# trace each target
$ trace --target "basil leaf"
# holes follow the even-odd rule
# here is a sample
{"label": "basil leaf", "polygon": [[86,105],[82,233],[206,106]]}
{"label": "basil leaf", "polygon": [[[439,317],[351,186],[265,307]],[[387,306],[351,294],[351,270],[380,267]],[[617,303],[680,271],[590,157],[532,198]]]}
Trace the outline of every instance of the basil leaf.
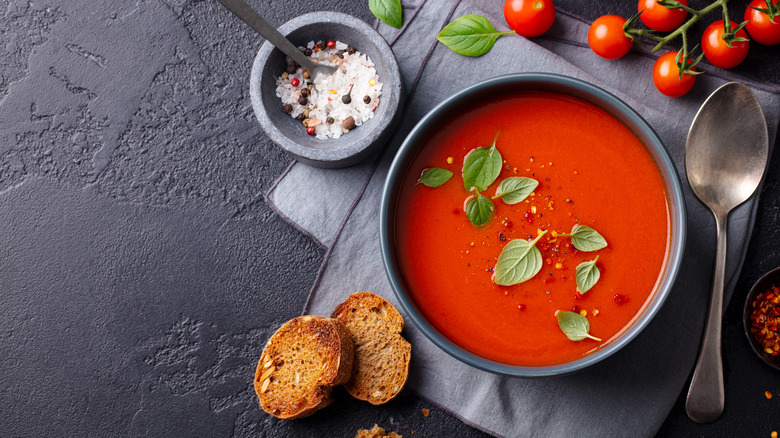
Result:
{"label": "basil leaf", "polygon": [[579,293],[584,294],[596,284],[600,277],[600,272],[596,264],[598,257],[598,255],[594,260],[581,263],[576,267],[576,282]]}
{"label": "basil leaf", "polygon": [[538,187],[539,182],[531,178],[523,177],[508,177],[501,182],[496,195],[492,199],[499,197],[507,204],[516,204],[523,201],[526,198]]}
{"label": "basil leaf", "polygon": [[598,341],[602,340],[589,334],[590,327],[587,318],[581,314],[569,311],[557,311],[557,317],[559,326],[563,333],[572,341],[580,341],[586,338],[589,338]]}
{"label": "basil leaf", "polygon": [[368,4],[369,8],[373,15],[390,26],[401,29],[403,22],[403,10],[400,0],[369,0]]}
{"label": "basil leaf", "polygon": [[479,56],[488,52],[493,46],[498,37],[507,34],[514,33],[514,31],[497,31],[487,18],[480,15],[470,14],[461,17],[446,25],[437,36],[437,40],[455,52],[467,56]]}
{"label": "basil leaf", "polygon": [[562,236],[567,236],[572,238],[572,242],[575,248],[581,251],[589,252],[598,250],[606,247],[608,242],[595,230],[587,226],[578,224],[574,226],[570,234],[562,234]]}
{"label": "basil leaf", "polygon": [[496,147],[496,141],[500,133],[499,131],[490,147],[477,148],[470,151],[465,158],[462,170],[465,190],[470,191],[474,186],[482,192],[496,180],[501,170],[502,164],[502,158],[500,153]]}
{"label": "basil leaf", "polygon": [[494,204],[489,198],[484,196],[477,192],[478,193],[467,202],[465,209],[468,219],[473,225],[479,226],[485,224],[492,216],[494,208]]}
{"label": "basil leaf", "polygon": [[433,167],[434,168],[427,168],[422,172],[420,177],[417,182],[417,184],[422,184],[428,187],[437,187],[442,185],[448,181],[453,175],[453,172],[445,169]]}
{"label": "basil leaf", "polygon": [[536,275],[541,269],[543,263],[541,254],[539,250],[535,245],[547,232],[546,229],[532,241],[528,241],[523,239],[515,239],[509,242],[503,249],[498,258],[495,270],[495,283],[504,286],[510,286],[524,282]]}

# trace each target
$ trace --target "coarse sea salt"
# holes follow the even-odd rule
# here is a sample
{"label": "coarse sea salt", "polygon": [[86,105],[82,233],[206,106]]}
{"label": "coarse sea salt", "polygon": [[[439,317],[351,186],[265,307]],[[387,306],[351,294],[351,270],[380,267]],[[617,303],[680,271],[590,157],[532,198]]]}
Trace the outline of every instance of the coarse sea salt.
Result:
{"label": "coarse sea salt", "polygon": [[[337,138],[350,131],[349,126],[360,126],[374,116],[374,111],[380,102],[382,86],[373,63],[369,57],[341,42],[336,42],[334,48],[312,41],[305,47],[299,47],[300,51],[311,52],[309,58],[319,64],[336,66],[338,70],[331,74],[319,74],[316,78],[304,77],[304,69],[296,64],[297,68],[294,73],[286,73],[276,79],[276,95],[281,99],[284,110],[293,117],[303,122],[304,128],[314,128],[314,134],[318,139]],[[301,99],[302,89],[308,89],[309,95]],[[349,122],[350,116],[355,123]]]}

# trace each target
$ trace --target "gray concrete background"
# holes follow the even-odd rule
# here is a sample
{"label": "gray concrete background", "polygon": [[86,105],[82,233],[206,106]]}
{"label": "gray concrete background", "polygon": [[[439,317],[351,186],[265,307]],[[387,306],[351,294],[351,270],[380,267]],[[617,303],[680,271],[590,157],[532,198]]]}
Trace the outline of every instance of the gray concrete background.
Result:
{"label": "gray concrete background", "polygon": [[[263,41],[215,1],[154,0],[133,2],[0,0],[0,224],[0,365],[0,437],[87,436],[224,436],[249,437],[354,436],[355,430],[378,424],[407,436],[485,436],[407,391],[383,408],[355,401],[342,390],[335,391],[335,404],[311,418],[282,422],[263,413],[257,406],[251,384],[255,363],[266,340],[279,324],[299,313],[324,252],[275,215],[261,197],[290,161],[263,133],[251,112],[247,83],[253,57]],[[728,405],[724,417],[711,425],[693,425],[678,402],[658,436],[765,436],[780,428],[780,375],[759,362],[748,349],[739,320],[744,295],[757,277],[780,264],[779,240],[780,186],[777,153],[772,161],[744,271],[726,318],[724,337]],[[310,10],[337,10],[374,22],[365,1],[325,0],[319,2],[255,0],[249,2],[275,26]],[[780,48],[753,47],[749,59],[737,71],[780,84]],[[606,13],[632,15],[637,2],[559,0],[557,6],[591,19]],[[732,2],[732,10],[742,10],[744,2]],[[776,395],[771,401],[763,396],[767,389]]]}

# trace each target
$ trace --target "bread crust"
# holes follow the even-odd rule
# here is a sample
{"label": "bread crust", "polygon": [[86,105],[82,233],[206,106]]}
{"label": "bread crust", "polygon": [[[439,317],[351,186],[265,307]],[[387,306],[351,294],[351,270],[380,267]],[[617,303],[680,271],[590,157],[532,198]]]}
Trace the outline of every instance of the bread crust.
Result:
{"label": "bread crust", "polygon": [[343,322],[355,343],[355,360],[353,374],[350,380],[343,386],[354,397],[376,405],[385,403],[393,399],[403,388],[408,378],[409,366],[411,355],[411,345],[400,335],[405,323],[399,312],[386,300],[377,294],[361,291],[351,295],[334,310],[331,317]]}
{"label": "bread crust", "polygon": [[354,358],[354,345],[349,331],[341,321],[321,316],[307,315],[294,318],[282,325],[268,340],[257,366],[254,381],[254,386],[261,408],[268,413],[280,419],[290,419],[306,417],[331,403],[330,394],[333,386],[343,384],[348,381],[352,373]]}

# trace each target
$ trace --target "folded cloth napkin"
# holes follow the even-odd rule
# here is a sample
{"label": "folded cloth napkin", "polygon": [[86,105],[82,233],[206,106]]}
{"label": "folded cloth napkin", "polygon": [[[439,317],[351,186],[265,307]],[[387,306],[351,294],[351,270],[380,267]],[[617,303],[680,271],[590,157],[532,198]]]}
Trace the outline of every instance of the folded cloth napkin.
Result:
{"label": "folded cloth napkin", "polygon": [[[609,90],[638,111],[660,135],[670,152],[683,181],[688,210],[688,238],[682,269],[674,288],[663,308],[642,334],[615,355],[583,371],[567,376],[531,379],[498,376],[469,367],[440,350],[412,325],[404,330],[414,349],[408,386],[419,395],[471,425],[495,436],[562,436],[586,434],[594,436],[651,436],[656,433],[684,386],[696,359],[711,287],[715,247],[715,225],[711,214],[693,195],[684,178],[684,144],[688,129],[700,105],[715,88],[732,79],[747,83],[756,93],[767,117],[772,146],[780,117],[780,87],[754,82],[702,64],[707,73],[698,77],[695,89],[683,98],[671,99],[656,92],[650,78],[655,55],[637,45],[631,53],[619,61],[606,61],[593,54],[585,44],[588,23],[560,11],[552,30],[542,37],[529,40],[515,35],[501,37],[489,53],[477,58],[462,57],[436,42],[435,36],[448,21],[469,13],[483,14],[500,30],[505,30],[501,0],[422,0],[415,6],[406,5],[404,27],[399,31],[383,25],[378,26],[398,58],[409,98],[401,127],[380,157],[353,168],[337,170],[315,169],[294,161],[266,195],[267,201],[280,214],[326,249],[326,256],[303,312],[328,315],[348,294],[360,290],[374,291],[398,305],[386,278],[380,257],[378,221],[381,193],[388,167],[406,134],[428,110],[453,93],[483,79],[511,72],[551,72],[579,78]],[[727,295],[733,291],[751,232],[757,201],[756,196],[730,214]]]}

